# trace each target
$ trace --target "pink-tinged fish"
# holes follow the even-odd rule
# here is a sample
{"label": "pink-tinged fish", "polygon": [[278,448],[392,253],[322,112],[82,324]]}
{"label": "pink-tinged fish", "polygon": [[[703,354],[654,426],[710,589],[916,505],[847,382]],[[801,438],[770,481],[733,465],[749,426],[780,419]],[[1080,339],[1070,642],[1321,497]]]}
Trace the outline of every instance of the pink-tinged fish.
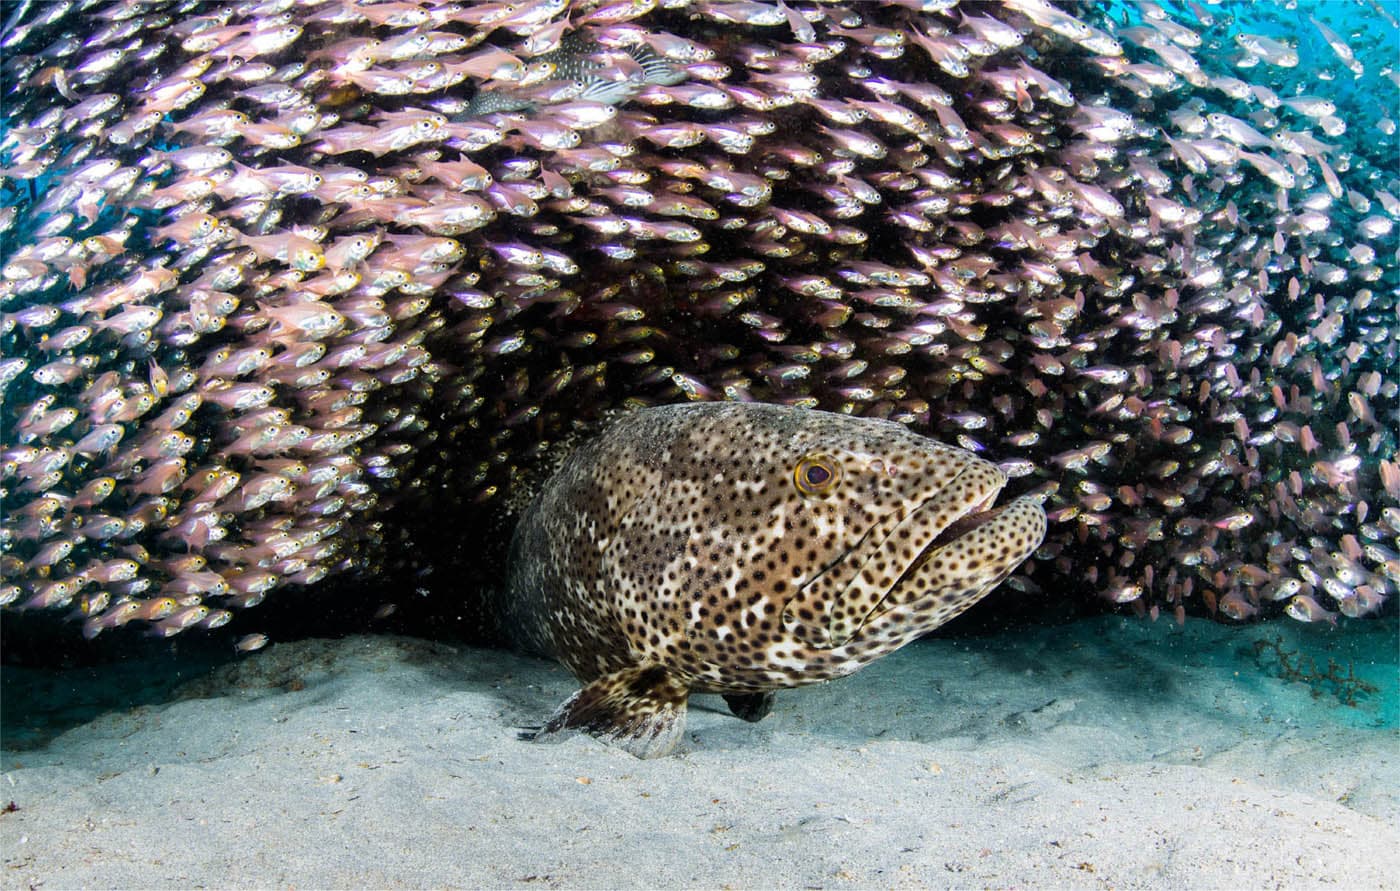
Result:
{"label": "pink-tinged fish", "polygon": [[288,232],[284,232],[273,235],[263,236],[238,235],[237,239],[238,243],[250,247],[262,257],[285,263],[294,269],[303,272],[317,271],[325,266],[325,257],[319,245],[310,239]]}
{"label": "pink-tinged fish", "polygon": [[141,618],[148,608],[149,601],[124,599],[119,600],[98,616],[85,623],[84,628],[84,636],[90,638],[105,629],[120,627],[136,619]]}
{"label": "pink-tinged fish", "polygon": [[246,144],[277,150],[285,150],[295,148],[302,143],[302,135],[286,124],[276,121],[264,121],[245,124],[239,128],[238,134]]}
{"label": "pink-tinged fish", "polygon": [[661,148],[686,148],[698,145],[705,141],[706,135],[702,126],[692,122],[679,122],[664,124],[653,124],[630,121],[629,125],[638,136]]}
{"label": "pink-tinged fish", "polygon": [[198,624],[207,630],[215,629],[228,624],[233,618],[233,612],[223,609],[213,610]]}
{"label": "pink-tinged fish", "polygon": [[1253,153],[1240,151],[1240,158],[1249,163],[1262,175],[1278,186],[1284,189],[1293,189],[1297,183],[1297,177],[1281,164],[1269,156],[1259,153]]}
{"label": "pink-tinged fish", "polygon": [[20,441],[31,441],[35,438],[47,437],[54,433],[67,427],[78,419],[78,411],[75,407],[50,410],[27,422],[22,422],[14,425],[20,433]]}
{"label": "pink-tinged fish", "polygon": [[211,608],[202,604],[194,606],[189,606],[172,613],[166,618],[157,622],[149,633],[153,637],[170,637],[204,620],[211,612]]}
{"label": "pink-tinged fish", "polygon": [[52,568],[54,564],[62,560],[72,553],[75,546],[81,540],[74,538],[62,538],[46,544],[28,561],[23,565],[26,570],[42,569],[46,571]]}
{"label": "pink-tinged fish", "polygon": [[202,373],[220,377],[230,376],[239,377],[266,367],[272,362],[272,349],[267,346],[251,346],[222,356],[215,354],[208,359],[201,369]]}
{"label": "pink-tinged fish", "polygon": [[127,335],[153,328],[163,317],[163,311],[157,307],[139,305],[141,306],[129,306],[113,316],[98,321],[94,324],[99,330],[110,331],[120,335]]}
{"label": "pink-tinged fish", "polygon": [[247,653],[256,651],[262,649],[269,643],[269,639],[267,635],[262,633],[252,633],[240,638],[234,645],[234,649],[241,653]]}
{"label": "pink-tinged fish", "polygon": [[177,431],[163,431],[156,427],[150,434],[134,445],[131,454],[136,457],[154,461],[188,454],[197,443],[193,436]]}
{"label": "pink-tinged fish", "polygon": [[426,159],[418,162],[422,170],[449,188],[456,191],[481,191],[494,182],[491,173],[483,167],[467,159],[450,162],[435,161]]}
{"label": "pink-tinged fish", "polygon": [[136,618],[142,619],[147,622],[157,622],[174,613],[179,607],[179,602],[173,597],[158,597],[151,600],[139,601],[141,611],[137,611]]}
{"label": "pink-tinged fish", "polygon": [[450,238],[408,234],[404,235],[389,234],[384,237],[392,246],[397,257],[413,266],[438,263],[451,263],[462,258],[466,252],[460,242]]}
{"label": "pink-tinged fish", "polygon": [[7,322],[12,321],[16,324],[26,329],[42,329],[50,326],[61,317],[62,311],[58,307],[45,304],[35,304],[17,310],[5,317]]}
{"label": "pink-tinged fish", "polygon": [[[204,505],[220,501],[236,489],[241,482],[241,475],[226,468],[211,468],[208,472],[201,474],[202,482],[197,486],[197,490],[189,501],[189,505]],[[192,477],[186,484],[186,490],[196,478]]]}
{"label": "pink-tinged fish", "polygon": [[888,150],[884,144],[864,132],[841,128],[830,128],[818,124],[818,129],[829,138],[836,149],[860,157],[873,160],[884,158]]}
{"label": "pink-tinged fish", "polygon": [[1296,50],[1281,42],[1263,35],[1247,33],[1235,34],[1235,42],[1250,53],[1269,64],[1284,68],[1296,67],[1299,63],[1299,54]]}
{"label": "pink-tinged fish", "polygon": [[65,360],[56,360],[31,371],[32,379],[43,386],[57,386],[70,383],[85,372],[84,367],[76,363]]}
{"label": "pink-tinged fish", "polygon": [[400,121],[377,129],[373,136],[358,148],[376,155],[381,155],[391,151],[398,151],[419,143],[441,138],[445,135],[445,129],[448,123],[445,117],[435,114],[406,116]]}
{"label": "pink-tinged fish", "polygon": [[208,564],[202,561],[190,567],[167,569],[175,576],[162,586],[161,593],[182,602],[192,595],[204,595],[221,596],[229,592],[229,586],[220,573],[202,568]]}
{"label": "pink-tinged fish", "polygon": [[75,298],[62,305],[64,310],[75,314],[104,313],[124,304],[143,300],[173,288],[178,282],[179,274],[162,266],[157,266],[139,271],[123,282],[105,289],[92,296]]}
{"label": "pink-tinged fish", "polygon": [[1259,613],[1258,606],[1250,603],[1241,593],[1232,590],[1219,600],[1218,605],[1219,611],[1236,621],[1246,621]]}
{"label": "pink-tinged fish", "polygon": [[186,478],[186,463],[183,458],[171,457],[154,463],[145,471],[131,480],[128,485],[134,492],[151,495],[164,495],[176,489]]}
{"label": "pink-tinged fish", "polygon": [[231,138],[237,135],[243,127],[253,123],[246,113],[232,109],[216,109],[199,112],[171,125],[174,132],[185,133],[208,139]]}
{"label": "pink-tinged fish", "polygon": [[1212,521],[1211,525],[1218,529],[1234,532],[1244,528],[1252,524],[1256,518],[1250,510],[1244,508],[1240,508]]}
{"label": "pink-tinged fish", "polygon": [[495,210],[485,201],[474,195],[464,194],[438,204],[404,208],[394,216],[402,223],[417,226],[434,233],[448,236],[462,234],[485,225],[495,217]]}
{"label": "pink-tinged fish", "polygon": [[971,53],[953,36],[938,36],[918,29],[911,26],[909,30],[913,43],[923,49],[934,63],[948,75],[957,78],[967,77],[971,72],[966,62]]}
{"label": "pink-tinged fish", "polygon": [[1348,598],[1338,600],[1339,611],[1350,618],[1361,618],[1379,611],[1384,604],[1386,596],[1368,585],[1359,585]]}
{"label": "pink-tinged fish", "polygon": [[230,411],[243,411],[268,405],[275,397],[275,392],[269,387],[257,383],[230,384],[218,379],[213,379],[201,388],[200,394],[206,402],[216,404]]}
{"label": "pink-tinged fish", "polygon": [[73,453],[91,458],[95,457],[114,448],[123,438],[125,431],[121,424],[99,424],[94,426],[72,447]]}
{"label": "pink-tinged fish", "polygon": [[95,407],[90,416],[95,423],[104,424],[116,422],[123,423],[135,420],[143,416],[155,406],[156,400],[152,394],[143,392],[124,399],[119,398],[106,405],[104,410],[99,410]]}
{"label": "pink-tinged fish", "polygon": [[482,80],[487,83],[498,81],[516,83],[522,80],[526,72],[526,66],[517,56],[494,47],[488,47],[461,60],[451,59],[443,59],[442,63],[446,71],[453,74]]}
{"label": "pink-tinged fish", "polygon": [[1024,39],[1022,34],[1015,28],[990,16],[972,16],[961,10],[963,24],[975,33],[978,38],[1000,49],[1010,49],[1022,44]]}
{"label": "pink-tinged fish", "polygon": [[1285,613],[1292,618],[1303,622],[1310,623],[1325,621],[1334,626],[1338,623],[1336,619],[1337,613],[1326,610],[1307,594],[1297,594],[1289,602],[1285,608]]}

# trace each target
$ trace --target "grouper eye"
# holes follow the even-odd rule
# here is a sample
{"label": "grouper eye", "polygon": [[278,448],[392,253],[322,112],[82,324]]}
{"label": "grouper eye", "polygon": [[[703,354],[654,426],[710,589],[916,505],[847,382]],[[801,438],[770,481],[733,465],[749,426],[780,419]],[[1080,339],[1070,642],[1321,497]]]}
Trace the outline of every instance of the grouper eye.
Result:
{"label": "grouper eye", "polygon": [[822,454],[809,454],[798,461],[794,468],[793,475],[794,484],[800,495],[812,497],[823,495],[835,485],[839,477],[839,465],[829,456]]}

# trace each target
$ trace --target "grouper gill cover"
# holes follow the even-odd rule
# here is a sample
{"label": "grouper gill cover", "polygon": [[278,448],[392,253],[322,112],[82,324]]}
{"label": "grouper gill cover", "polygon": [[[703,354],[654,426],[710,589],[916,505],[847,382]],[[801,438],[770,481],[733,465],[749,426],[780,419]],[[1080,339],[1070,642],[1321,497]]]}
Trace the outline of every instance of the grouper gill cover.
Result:
{"label": "grouper gill cover", "polygon": [[[776,636],[759,658],[718,633],[746,617],[716,612],[713,638],[690,641],[686,683],[760,691],[794,681],[782,664],[834,674],[924,628],[940,571],[935,553],[1046,513],[1044,544],[985,578],[1005,610],[1067,604],[1182,622],[1308,622],[1345,630],[1394,614],[1400,567],[1397,269],[1397,23],[1387,3],[759,2],[354,2],[347,0],[5,3],[0,39],[0,625],[8,653],[199,633],[260,647],[264,615],[296,613],[303,631],[364,626],[374,611],[453,637],[492,625],[478,591],[503,591],[511,531],[564,457],[627,411],[686,403],[781,406],[791,461],[855,448],[843,425],[865,418],[933,468],[942,443],[1023,500],[964,498],[952,528],[903,500],[891,513],[804,515],[836,550],[811,557],[790,535],[777,490],[802,477],[760,473],[765,424],[726,460],[749,475],[715,511],[757,500],[751,552],[693,547],[617,564],[619,608],[658,617],[653,573],[719,572],[718,587],[795,585],[760,618]],[[567,592],[557,628],[499,627],[589,677],[615,669],[593,646],[567,646]],[[539,517],[518,542],[605,510],[611,465],[559,489],[576,512]],[[663,535],[689,501],[653,497],[612,518]],[[645,643],[671,657],[692,616],[667,616]],[[645,484],[703,499],[699,466]],[[539,589],[517,580],[558,566],[511,566],[520,610]],[[984,587],[972,566],[943,593]],[[692,459],[736,444],[691,442]],[[662,453],[626,452],[642,468]],[[563,567],[598,573],[580,554]]]}

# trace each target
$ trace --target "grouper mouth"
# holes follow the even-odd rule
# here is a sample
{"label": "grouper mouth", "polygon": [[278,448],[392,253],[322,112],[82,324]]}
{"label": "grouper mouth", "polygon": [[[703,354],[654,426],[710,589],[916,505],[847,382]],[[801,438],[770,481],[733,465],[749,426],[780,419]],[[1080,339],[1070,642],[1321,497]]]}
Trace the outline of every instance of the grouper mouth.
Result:
{"label": "grouper mouth", "polygon": [[974,529],[992,520],[1005,509],[1005,505],[973,511],[955,521],[940,532],[905,574],[905,578],[915,568],[925,562],[929,554],[952,542]]}
{"label": "grouper mouth", "polygon": [[[930,561],[937,555],[961,551],[960,543],[978,530],[991,531],[995,522],[1006,510],[1008,505],[993,505],[998,493],[993,493],[980,503],[970,506],[967,512],[944,527],[906,566],[895,582],[885,591],[884,596],[863,615],[859,624],[850,630],[847,640],[878,615],[898,604],[909,602],[922,594],[921,581],[927,581],[930,574]],[[929,502],[924,502],[901,523],[899,527],[928,521],[924,515],[929,509]],[[898,528],[886,541],[898,533]]]}
{"label": "grouper mouth", "polygon": [[[963,515],[945,526],[908,565],[879,601],[861,617],[857,624],[833,625],[833,638],[846,642],[854,638],[896,636],[903,630],[921,634],[932,630],[967,609],[987,595],[1039,547],[1046,530],[1046,518],[1040,500],[1029,495],[993,507],[994,496],[971,508]],[[922,506],[904,522],[918,522]]]}
{"label": "grouper mouth", "polygon": [[[812,645],[824,648],[841,647],[877,615],[914,598],[932,584],[940,589],[965,582],[973,589],[979,588],[986,577],[997,577],[993,560],[964,559],[967,543],[974,542],[979,546],[1002,539],[1001,521],[1008,505],[993,506],[1007,479],[996,466],[979,459],[971,463],[950,482],[913,507],[876,522],[851,548],[802,586],[785,607],[783,616],[785,629]],[[1026,556],[1022,553],[1011,566]],[[953,572],[944,572],[945,563]]]}

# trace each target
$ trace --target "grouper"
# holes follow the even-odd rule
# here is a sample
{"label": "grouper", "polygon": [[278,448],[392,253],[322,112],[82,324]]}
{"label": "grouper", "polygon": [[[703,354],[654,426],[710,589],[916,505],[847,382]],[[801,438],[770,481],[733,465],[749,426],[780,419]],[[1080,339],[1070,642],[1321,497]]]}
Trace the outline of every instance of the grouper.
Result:
{"label": "grouper", "polygon": [[581,730],[643,758],[668,754],[682,735],[691,692],[720,693],[736,716],[757,721],[770,711],[775,690],[837,679],[901,647],[963,612],[990,592],[1041,544],[1047,520],[1039,500],[1027,496],[996,507],[1006,477],[995,465],[969,452],[927,439],[896,423],[766,404],[717,403],[664,406],[630,412],[566,459],[524,511],[511,542],[508,576],[497,605],[503,628],[518,648],[558,660],[584,684],[527,738],[548,739]]}

